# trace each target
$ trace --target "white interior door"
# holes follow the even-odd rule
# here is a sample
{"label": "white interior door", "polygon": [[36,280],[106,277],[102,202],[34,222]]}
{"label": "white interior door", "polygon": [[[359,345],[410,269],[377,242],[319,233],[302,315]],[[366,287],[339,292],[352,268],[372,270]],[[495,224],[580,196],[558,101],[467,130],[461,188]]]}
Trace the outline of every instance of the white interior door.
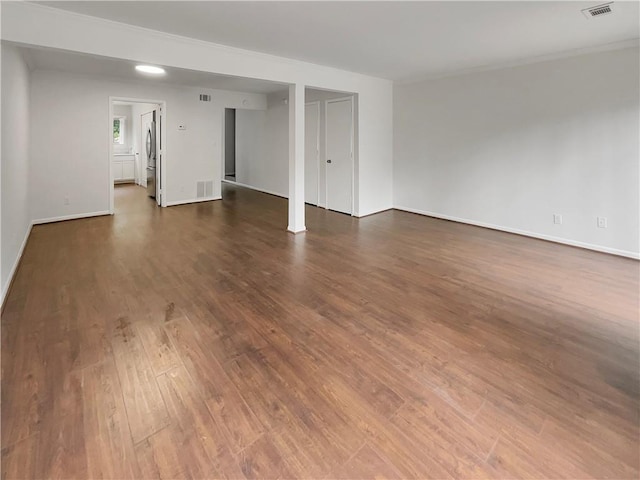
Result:
{"label": "white interior door", "polygon": [[340,212],[350,214],[352,213],[352,150],[353,127],[352,98],[333,100],[326,101],[326,176],[327,208]]}
{"label": "white interior door", "polygon": [[305,202],[314,205],[318,205],[318,183],[319,177],[318,173],[319,167],[319,137],[320,115],[320,104],[316,102],[305,105]]}
{"label": "white interior door", "polygon": [[154,111],[155,115],[155,124],[156,130],[155,134],[156,144],[156,183],[157,187],[156,192],[156,202],[158,206],[162,206],[162,198],[164,194],[164,187],[162,177],[162,161],[164,145],[163,144],[162,133],[161,135],[162,129],[163,115],[161,106],[159,104]]}

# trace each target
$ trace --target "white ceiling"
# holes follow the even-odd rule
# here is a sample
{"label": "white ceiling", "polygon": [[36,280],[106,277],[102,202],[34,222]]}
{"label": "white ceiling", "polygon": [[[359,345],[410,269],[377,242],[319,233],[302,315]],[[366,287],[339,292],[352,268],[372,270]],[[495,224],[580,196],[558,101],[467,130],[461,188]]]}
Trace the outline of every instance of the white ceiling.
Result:
{"label": "white ceiling", "polygon": [[281,91],[287,88],[286,85],[265,81],[220,75],[204,72],[168,67],[164,67],[167,73],[162,76],[145,75],[138,72],[134,68],[137,63],[126,60],[77,53],[52,49],[30,48],[23,48],[28,65],[32,69],[54,70],[128,80],[145,81],[167,84],[253,93],[262,93],[266,94]]}
{"label": "white ceiling", "polygon": [[443,75],[466,70],[522,61],[528,59],[634,39],[640,36],[638,1],[615,1],[613,14],[587,20],[581,13],[581,9],[602,3],[607,0],[588,1],[498,1],[368,2],[277,2],[109,1],[39,2],[53,7],[216,43],[268,53],[396,80],[404,80]]}

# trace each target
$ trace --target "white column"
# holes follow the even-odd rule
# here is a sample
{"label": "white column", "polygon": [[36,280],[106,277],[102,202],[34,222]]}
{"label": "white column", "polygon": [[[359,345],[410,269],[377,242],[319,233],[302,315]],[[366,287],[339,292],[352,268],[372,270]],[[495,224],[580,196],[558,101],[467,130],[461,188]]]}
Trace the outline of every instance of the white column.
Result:
{"label": "white column", "polygon": [[288,214],[288,231],[294,233],[306,231],[305,223],[304,180],[304,167],[305,161],[304,157],[305,119],[305,88],[303,84],[289,85],[289,191]]}

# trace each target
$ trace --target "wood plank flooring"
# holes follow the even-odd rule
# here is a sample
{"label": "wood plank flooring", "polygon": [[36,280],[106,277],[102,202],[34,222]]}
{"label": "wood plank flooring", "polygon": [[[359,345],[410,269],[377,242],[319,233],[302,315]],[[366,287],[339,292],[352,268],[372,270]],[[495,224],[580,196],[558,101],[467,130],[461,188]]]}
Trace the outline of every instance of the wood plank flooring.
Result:
{"label": "wood plank flooring", "polygon": [[35,226],[2,315],[2,478],[215,478],[252,479],[301,478],[639,478],[640,360],[638,309],[639,265],[636,261],[396,211],[358,219],[308,206],[306,234],[286,234],[286,200],[225,184],[223,201],[156,209],[140,187],[122,186],[116,188],[117,215]]}

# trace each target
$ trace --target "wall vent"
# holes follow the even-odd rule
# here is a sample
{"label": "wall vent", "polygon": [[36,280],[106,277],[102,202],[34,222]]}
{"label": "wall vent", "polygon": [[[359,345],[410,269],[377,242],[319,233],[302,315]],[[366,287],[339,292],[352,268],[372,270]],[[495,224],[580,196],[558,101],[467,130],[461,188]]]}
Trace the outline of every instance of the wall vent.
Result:
{"label": "wall vent", "polygon": [[209,180],[205,181],[197,181],[197,198],[209,198],[213,196],[213,180]]}
{"label": "wall vent", "polygon": [[613,13],[613,2],[608,3],[584,9],[582,11],[586,18],[592,18],[609,14]]}
{"label": "wall vent", "polygon": [[200,101],[206,102],[210,102],[211,100],[211,95],[209,94],[200,94],[199,97]]}

